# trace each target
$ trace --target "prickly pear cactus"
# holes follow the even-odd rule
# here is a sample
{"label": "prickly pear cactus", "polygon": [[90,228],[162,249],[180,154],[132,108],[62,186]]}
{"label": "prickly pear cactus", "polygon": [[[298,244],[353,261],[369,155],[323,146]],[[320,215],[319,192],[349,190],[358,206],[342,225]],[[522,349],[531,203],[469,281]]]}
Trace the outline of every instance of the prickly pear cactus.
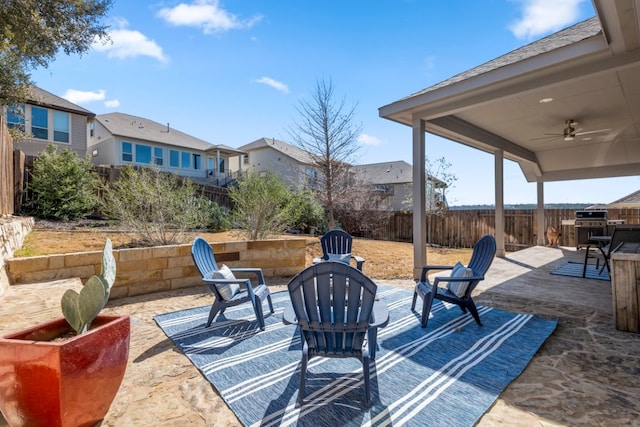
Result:
{"label": "prickly pear cactus", "polygon": [[92,322],[105,305],[108,300],[110,291],[115,280],[116,272],[116,266],[115,259],[112,252],[112,243],[108,238],[103,251],[102,269],[100,275],[91,276],[84,285],[80,293],[70,289],[65,292],[62,298],[61,303],[62,311],[65,318],[78,335],[88,331]]}

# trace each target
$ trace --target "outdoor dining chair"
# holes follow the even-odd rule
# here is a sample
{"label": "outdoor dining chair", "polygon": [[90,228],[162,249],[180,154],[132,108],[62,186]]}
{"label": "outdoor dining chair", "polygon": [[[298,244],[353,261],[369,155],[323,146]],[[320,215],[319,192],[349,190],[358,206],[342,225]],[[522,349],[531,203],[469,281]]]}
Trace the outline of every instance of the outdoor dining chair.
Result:
{"label": "outdoor dining chair", "polygon": [[352,247],[353,237],[348,233],[339,229],[333,229],[321,236],[320,240],[323,254],[322,256],[313,260],[314,264],[324,261],[338,261],[349,265],[352,259],[356,262],[356,268],[361,271],[362,270],[365,259],[361,257],[352,254]]}
{"label": "outdoor dining chair", "polygon": [[[583,267],[583,272],[582,277],[586,277],[586,272],[589,259],[596,257],[596,268],[599,268],[599,274],[606,268],[610,275],[610,262],[611,253],[623,243],[640,243],[640,225],[636,224],[622,224],[616,226],[612,233],[609,241],[604,245],[597,241],[599,239],[594,239],[593,243],[586,246]],[[592,249],[597,251],[595,257],[591,252]],[[603,263],[602,267],[599,266],[601,256]]]}
{"label": "outdoor dining chair", "polygon": [[[230,269],[224,265],[220,268],[216,262],[212,247],[207,241],[200,237],[196,237],[192,245],[191,252],[193,260],[203,280],[214,294],[215,298],[211,308],[206,326],[209,327],[216,315],[224,313],[226,308],[249,302],[253,305],[254,312],[260,329],[264,331],[265,325],[262,304],[266,298],[271,313],[274,313],[271,297],[262,272],[261,268],[236,268]],[[241,279],[235,278],[234,273],[251,274],[257,275],[257,286],[253,286],[250,279]]]}
{"label": "outdoor dining chair", "polygon": [[304,403],[305,379],[309,359],[317,356],[329,358],[358,358],[362,364],[364,380],[364,401],[368,408],[370,401],[369,361],[375,357],[377,329],[386,326],[389,320],[389,313],[385,303],[376,300],[377,285],[359,270],[345,264],[336,262],[325,262],[309,266],[291,279],[287,286],[292,304],[284,310],[283,323],[297,325],[303,342],[298,399],[299,405]]}
{"label": "outdoor dining chair", "polygon": [[[493,260],[496,252],[496,243],[494,237],[487,234],[478,240],[474,246],[470,262],[466,267],[460,263],[453,266],[423,266],[420,280],[416,285],[414,292],[411,310],[415,310],[418,295],[422,298],[423,302],[421,317],[421,325],[423,329],[427,326],[432,304],[434,299],[445,301],[459,306],[464,313],[469,311],[478,325],[482,325],[476,306],[472,298],[471,294],[480,281],[483,279]],[[429,270],[452,270],[451,276],[436,276],[432,285],[429,280],[428,274]],[[447,287],[439,287],[440,282],[447,282]]]}

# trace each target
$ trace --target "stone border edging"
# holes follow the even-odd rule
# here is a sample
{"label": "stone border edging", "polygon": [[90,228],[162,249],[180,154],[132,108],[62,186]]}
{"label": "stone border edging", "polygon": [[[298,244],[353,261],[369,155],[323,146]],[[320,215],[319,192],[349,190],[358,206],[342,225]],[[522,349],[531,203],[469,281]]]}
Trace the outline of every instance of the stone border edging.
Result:
{"label": "stone border edging", "polygon": [[[116,281],[111,292],[112,299],[170,290],[199,285],[202,281],[191,257],[191,244],[113,250],[117,265]],[[212,243],[218,264],[226,264],[230,267],[261,267],[265,277],[279,277],[292,276],[305,268],[306,245],[305,239],[275,239],[271,240]],[[74,253],[9,259],[5,260],[7,276],[11,285],[43,282],[78,277],[83,281],[92,275],[100,273],[102,256],[102,251]]]}

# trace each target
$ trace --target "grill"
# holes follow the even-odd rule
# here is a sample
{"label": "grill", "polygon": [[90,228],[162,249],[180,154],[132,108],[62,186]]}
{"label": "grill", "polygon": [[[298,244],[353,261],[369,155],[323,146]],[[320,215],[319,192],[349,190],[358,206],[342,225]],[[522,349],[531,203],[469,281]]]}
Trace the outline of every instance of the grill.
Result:
{"label": "grill", "polygon": [[591,236],[597,236],[608,235],[607,210],[580,210],[575,212],[575,234],[576,248],[578,249],[588,245]]}

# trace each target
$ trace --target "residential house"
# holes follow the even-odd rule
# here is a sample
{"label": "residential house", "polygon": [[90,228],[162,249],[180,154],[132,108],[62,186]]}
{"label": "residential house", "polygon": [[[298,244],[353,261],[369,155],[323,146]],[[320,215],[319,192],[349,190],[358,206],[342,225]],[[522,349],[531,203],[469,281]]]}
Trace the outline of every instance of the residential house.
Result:
{"label": "residential house", "polygon": [[19,141],[14,142],[14,148],[21,150],[28,156],[35,156],[46,148],[48,144],[52,143],[59,147],[67,148],[76,152],[81,157],[86,156],[88,144],[88,130],[87,125],[96,115],[90,111],[68,101],[36,86],[31,86],[30,95],[25,104],[7,107],[7,127],[21,129],[25,134],[25,138]]}
{"label": "residential house", "polygon": [[[356,184],[368,188],[370,193],[376,196],[368,198],[369,207],[362,207],[367,209],[396,211],[413,210],[412,201],[413,171],[411,165],[404,161],[392,161],[380,163],[357,165],[353,166],[354,175]],[[426,185],[427,199],[427,211],[448,207],[444,191],[446,184],[434,177],[428,176]]]}
{"label": "residential house", "polygon": [[[282,141],[271,138],[261,138],[237,149],[245,153],[237,159],[231,159],[231,166],[234,173],[251,171],[259,173],[265,173],[270,170],[276,173],[291,186],[307,186],[314,188],[317,182],[318,173],[316,165],[311,155],[302,149]],[[404,161],[394,161],[381,163],[352,166],[351,173],[351,185],[361,186],[367,190],[368,194],[356,208],[394,211],[411,210],[412,166]],[[446,205],[446,199],[442,190],[447,185],[432,177],[427,180],[427,191],[430,195],[428,199],[433,201],[427,209],[434,209],[438,206]]]}
{"label": "residential house", "polygon": [[225,186],[234,179],[229,167],[229,158],[242,156],[245,152],[223,145],[215,145],[172,128],[168,124],[161,124],[151,120],[127,114],[115,112],[107,114],[97,115],[94,122],[90,123],[89,147],[93,163],[99,165],[115,165],[154,166],[164,171],[191,178],[196,181],[221,186]]}
{"label": "residential house", "polygon": [[266,173],[266,171],[272,171],[278,174],[285,182],[293,187],[306,186],[315,187],[318,171],[310,154],[303,150],[290,144],[271,138],[262,138],[238,148],[243,153],[237,160],[232,158],[231,165],[232,171]]}
{"label": "residential house", "polygon": [[609,208],[614,209],[636,209],[640,208],[640,190],[634,192],[612,202],[603,207],[599,207],[605,209]]}

